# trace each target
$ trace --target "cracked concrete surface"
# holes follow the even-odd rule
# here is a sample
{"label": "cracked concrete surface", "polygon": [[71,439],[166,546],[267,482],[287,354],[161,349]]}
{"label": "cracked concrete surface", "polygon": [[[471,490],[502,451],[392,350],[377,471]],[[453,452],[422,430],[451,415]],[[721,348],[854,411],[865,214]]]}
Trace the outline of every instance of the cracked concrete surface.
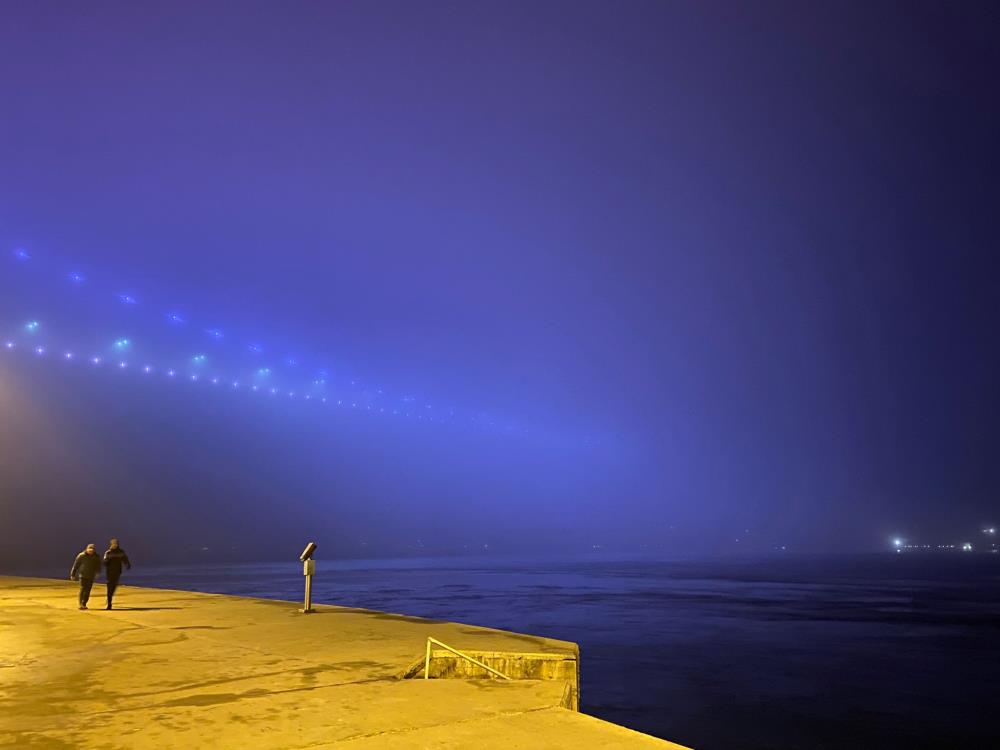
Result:
{"label": "cracked concrete surface", "polygon": [[[423,652],[428,635],[461,649],[578,655],[575,643],[372,611],[322,606],[315,615],[299,615],[295,603],[122,586],[113,611],[76,609],[76,583],[0,576],[0,747],[35,748],[360,748],[664,748],[680,747],[563,708],[565,684],[559,681],[446,679],[399,679]],[[91,601],[97,607],[103,599],[103,586],[96,584]]]}

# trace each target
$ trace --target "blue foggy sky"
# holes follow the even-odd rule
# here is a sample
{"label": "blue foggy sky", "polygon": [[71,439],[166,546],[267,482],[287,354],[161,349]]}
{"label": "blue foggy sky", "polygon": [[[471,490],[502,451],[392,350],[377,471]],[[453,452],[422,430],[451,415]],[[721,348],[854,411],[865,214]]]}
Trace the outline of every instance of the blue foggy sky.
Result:
{"label": "blue foggy sky", "polygon": [[[118,533],[165,559],[208,547],[212,554],[247,557],[317,536],[343,554],[607,547],[672,551],[881,547],[889,536],[951,541],[995,520],[998,462],[996,207],[1000,118],[996,8],[976,4],[612,3],[13,3],[6,4],[0,34],[0,332],[17,336],[35,318],[94,348],[128,334],[162,359],[210,347],[169,338],[168,310],[224,331],[227,343],[262,341],[270,352],[327,364],[339,377],[528,428],[528,434],[495,434],[463,424],[419,425],[240,400],[22,355],[0,358],[0,509],[17,538],[7,556],[46,538],[60,549]],[[139,310],[124,309],[111,290],[134,292]],[[64,277],[75,269],[88,277],[79,289]]]}

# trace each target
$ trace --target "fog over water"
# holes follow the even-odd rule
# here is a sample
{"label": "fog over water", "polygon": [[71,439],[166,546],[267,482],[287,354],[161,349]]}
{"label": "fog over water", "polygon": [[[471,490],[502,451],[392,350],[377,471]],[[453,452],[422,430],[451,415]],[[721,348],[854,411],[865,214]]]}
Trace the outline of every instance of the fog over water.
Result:
{"label": "fog over water", "polygon": [[[999,123],[995,5],[729,3],[302,3],[298,7],[207,1],[194,11],[180,4],[8,5],[0,32],[0,343],[0,422],[0,521],[9,533],[0,561],[54,555],[117,532],[164,562],[180,562],[206,547],[219,559],[258,559],[260,548],[292,546],[317,535],[349,557],[434,552],[614,549],[707,552],[884,549],[892,537],[954,543],[997,521],[1000,359],[991,322],[1000,316],[992,266],[998,238],[994,212]],[[283,394],[283,405],[212,391],[211,379]],[[351,414],[319,415],[322,394]]]}

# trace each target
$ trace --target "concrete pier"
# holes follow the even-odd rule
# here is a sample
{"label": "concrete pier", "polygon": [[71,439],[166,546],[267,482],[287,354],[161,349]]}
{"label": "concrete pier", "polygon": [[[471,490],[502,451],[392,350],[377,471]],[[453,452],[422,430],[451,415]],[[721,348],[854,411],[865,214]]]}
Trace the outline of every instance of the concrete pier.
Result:
{"label": "concrete pier", "polygon": [[[0,577],[0,748],[319,748],[367,750],[377,748],[533,748],[683,749],[677,745],[578,713],[579,651],[574,643],[465,625],[364,610],[319,605],[315,614],[299,614],[296,603],[167,590],[121,587],[113,611],[104,611],[104,586],[95,584],[88,612],[76,609],[76,584],[45,579]],[[433,649],[429,681],[422,678],[428,635],[466,653],[513,678],[503,681],[446,651]]]}

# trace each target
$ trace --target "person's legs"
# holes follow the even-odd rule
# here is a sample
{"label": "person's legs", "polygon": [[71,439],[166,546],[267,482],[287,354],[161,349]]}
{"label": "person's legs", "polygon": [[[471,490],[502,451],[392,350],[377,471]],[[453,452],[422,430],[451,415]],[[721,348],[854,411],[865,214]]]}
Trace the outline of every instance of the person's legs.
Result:
{"label": "person's legs", "polygon": [[119,578],[116,576],[107,578],[107,609],[111,609],[113,597],[119,582]]}
{"label": "person's legs", "polygon": [[81,608],[86,608],[89,598],[94,579],[81,577],[80,580],[80,589],[79,602]]}

